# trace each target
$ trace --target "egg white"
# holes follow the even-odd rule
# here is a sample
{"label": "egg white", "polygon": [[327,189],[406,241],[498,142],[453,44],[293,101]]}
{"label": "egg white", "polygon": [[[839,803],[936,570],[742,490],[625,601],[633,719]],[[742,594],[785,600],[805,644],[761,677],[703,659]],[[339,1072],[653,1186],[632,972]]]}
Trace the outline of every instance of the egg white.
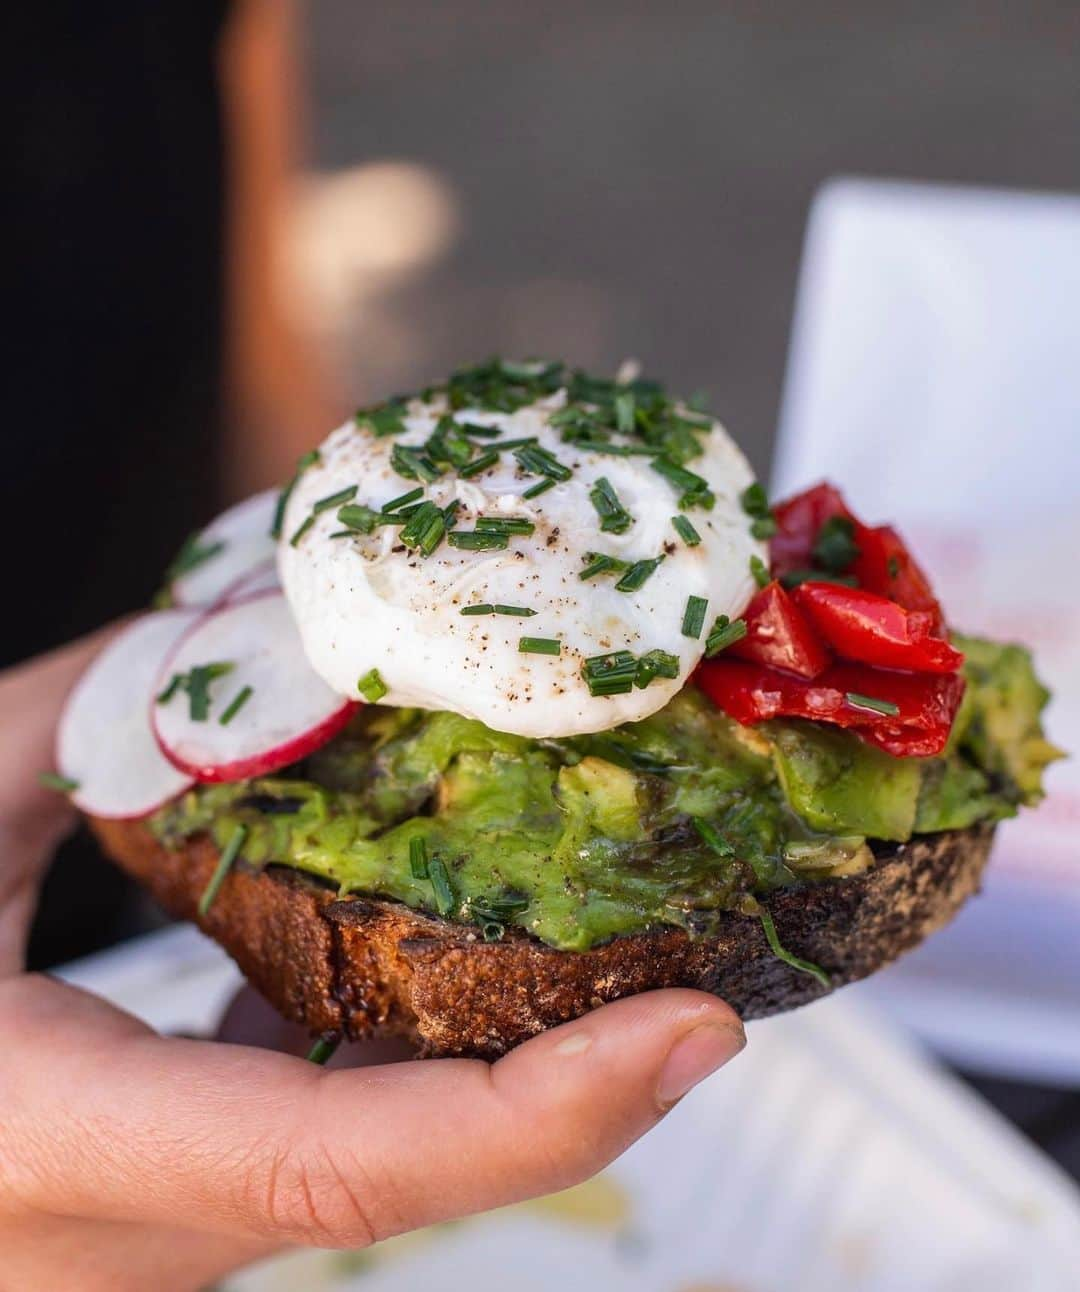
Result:
{"label": "egg white", "polygon": [[[281,578],[312,667],[334,690],[356,699],[358,678],[376,668],[389,690],[382,703],[450,711],[479,720],[494,729],[540,739],[602,731],[657,711],[684,685],[703,654],[705,635],[718,615],[739,616],[755,590],[749,559],[766,556],[765,545],[753,538],[738,496],[754,479],[748,463],[719,422],[701,437],[704,453],[686,465],[706,480],[716,497],[715,507],[686,512],[702,539],[689,548],[671,527],[678,510],[678,491],[641,456],[619,457],[581,451],[563,440],[548,418],[566,402],[562,391],[512,413],[460,410],[455,420],[501,428],[504,438],[535,437],[574,473],[531,501],[521,497],[540,477],[524,474],[509,451],[490,470],[465,481],[450,472],[425,488],[425,497],[442,506],[458,499],[457,529],[473,530],[477,516],[525,516],[537,527],[531,537],[512,536],[506,551],[468,551],[442,543],[429,558],[402,548],[397,527],[380,526],[369,536],[330,538],[341,527],[334,508],[323,511],[295,546],[289,541],[319,500],[356,485],[355,502],[378,508],[416,485],[391,467],[393,444],[421,445],[446,409],[441,399],[409,402],[403,434],[379,438],[350,421],[333,432],[320,448],[319,460],[300,477],[288,504],[278,556]],[[624,648],[639,656],[656,647],[679,657],[679,676],[616,696],[591,696],[581,672],[584,659]],[[656,572],[636,592],[618,592],[612,575],[579,580],[584,553],[596,550],[629,561],[666,555]],[[588,492],[600,477],[606,477],[635,521],[625,534],[604,533]],[[683,614],[691,594],[708,599],[705,627],[699,640],[682,635]],[[525,606],[537,611],[533,617],[461,616],[462,607],[481,602]],[[559,656],[520,653],[520,637],[557,638],[563,645]]]}

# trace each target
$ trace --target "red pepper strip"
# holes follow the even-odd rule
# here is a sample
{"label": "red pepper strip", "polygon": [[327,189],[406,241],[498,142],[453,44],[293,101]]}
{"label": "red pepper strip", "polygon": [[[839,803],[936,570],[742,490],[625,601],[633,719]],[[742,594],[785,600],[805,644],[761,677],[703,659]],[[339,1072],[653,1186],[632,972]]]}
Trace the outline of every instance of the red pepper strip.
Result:
{"label": "red pepper strip", "polygon": [[830,657],[823,643],[811,623],[795,604],[787,591],[774,580],[755,594],[743,614],[747,627],[747,636],[728,648],[728,652],[740,658],[775,668],[784,669],[801,677],[813,679],[828,667]]}
{"label": "red pepper strip", "polygon": [[[836,664],[812,682],[727,656],[702,663],[695,675],[696,682],[713,702],[736,721],[749,726],[778,716],[803,718],[855,729],[860,736],[895,756],[933,756],[944,750],[965,686],[961,673],[934,675],[893,672],[856,664]],[[897,707],[897,713],[883,714],[850,700],[852,694]]]}
{"label": "red pepper strip", "polygon": [[855,522],[855,518],[846,505],[839,491],[831,484],[823,482],[774,507],[773,514],[777,524],[777,531],[770,541],[770,555],[772,572],[777,575],[811,567],[813,547],[823,524],[836,516],[843,516]]}
{"label": "red pepper strip", "polygon": [[932,631],[940,635],[945,624],[940,605],[933,593],[929,580],[914,559],[900,536],[889,526],[871,528],[858,524],[854,537],[861,553],[851,569],[861,586],[889,598],[909,610],[930,612],[932,619]]}
{"label": "red pepper strip", "polygon": [[929,611],[907,609],[886,597],[862,588],[855,589],[830,583],[808,581],[793,589],[791,598],[841,658],[880,667],[931,673],[954,673],[963,662],[963,655],[942,638],[932,635],[935,620]]}

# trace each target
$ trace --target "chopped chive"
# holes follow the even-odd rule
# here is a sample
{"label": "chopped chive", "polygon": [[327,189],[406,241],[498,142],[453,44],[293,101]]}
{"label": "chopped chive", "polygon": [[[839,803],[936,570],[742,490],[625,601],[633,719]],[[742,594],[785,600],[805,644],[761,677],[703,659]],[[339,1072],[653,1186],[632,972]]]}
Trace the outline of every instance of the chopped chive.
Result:
{"label": "chopped chive", "polygon": [[671,518],[672,527],[687,546],[694,547],[700,544],[701,540],[700,534],[687,517],[679,514]]}
{"label": "chopped chive", "polygon": [[439,478],[443,473],[422,446],[416,447],[395,443],[391,456],[391,466],[398,474],[410,479],[420,480],[429,483]]}
{"label": "chopped chive", "polygon": [[600,477],[590,491],[589,497],[600,518],[600,528],[602,532],[624,533],[634,521],[633,517],[623,505],[606,477]]}
{"label": "chopped chive", "polygon": [[329,539],[334,540],[348,537],[349,538],[355,538],[357,534],[357,531],[350,529],[342,529],[334,532],[328,535]]}
{"label": "chopped chive", "polygon": [[316,518],[314,513],[310,513],[304,520],[291,537],[289,541],[291,546],[296,548],[303,537],[312,527],[315,523]]}
{"label": "chopped chive", "polygon": [[320,1066],[324,1066],[337,1050],[341,1042],[341,1037],[336,1035],[331,1037],[319,1037],[311,1047],[306,1056],[307,1061]]}
{"label": "chopped chive", "polygon": [[557,639],[524,636],[519,639],[518,647],[519,653],[526,653],[559,656],[561,652],[561,642]]}
{"label": "chopped chive", "polygon": [[434,891],[435,905],[438,914],[445,917],[451,913],[455,906],[454,896],[446,866],[439,856],[435,855],[431,857],[428,863],[428,874]]}
{"label": "chopped chive", "polygon": [[341,507],[336,514],[339,522],[350,530],[371,534],[376,526],[385,522],[385,517],[368,506],[360,504],[349,504]]}
{"label": "chopped chive", "polygon": [[634,676],[634,685],[639,689],[645,689],[657,676],[668,679],[676,679],[679,673],[679,657],[659,649],[653,649],[641,656],[636,665]]}
{"label": "chopped chive", "polygon": [[762,907],[759,914],[768,945],[775,956],[795,969],[814,978],[827,989],[832,987],[830,976],[819,966],[799,957],[788,951],[781,945],[771,914]]}
{"label": "chopped chive", "polygon": [[481,454],[459,470],[459,475],[463,478],[470,478],[483,472],[499,462],[499,453],[493,449]]}
{"label": "chopped chive", "polygon": [[506,550],[509,546],[509,536],[505,534],[479,531],[455,531],[449,534],[447,540],[451,546],[459,549],[476,551],[491,550]]}
{"label": "chopped chive", "polygon": [[482,516],[477,518],[475,528],[479,531],[494,532],[512,535],[530,536],[535,530],[535,524],[526,518],[518,517],[486,517]]}
{"label": "chopped chive", "polygon": [[528,445],[537,444],[537,436],[528,436],[505,440],[500,440],[497,448],[499,452],[513,450]]}
{"label": "chopped chive", "polygon": [[428,879],[429,867],[426,845],[426,841],[423,836],[418,835],[410,838],[409,843],[409,853],[410,871],[413,878],[420,879]]}
{"label": "chopped chive", "polygon": [[661,455],[652,459],[650,464],[654,470],[665,478],[680,491],[679,506],[684,509],[695,507],[711,510],[715,503],[715,496],[709,488],[708,483],[703,477],[686,469],[665,456]]}
{"label": "chopped chive", "polygon": [[445,533],[446,519],[442,510],[430,501],[426,501],[410,516],[400,531],[400,541],[409,548],[419,548],[423,555],[428,556],[437,548]]}
{"label": "chopped chive", "polygon": [[749,557],[749,568],[755,582],[759,588],[763,588],[767,586],[770,581],[770,576],[769,569],[761,558],[756,554]]}
{"label": "chopped chive", "polygon": [[300,456],[296,469],[292,478],[279,493],[275,508],[274,516],[271,528],[271,537],[277,540],[281,536],[287,504],[300,478],[309,467],[319,461],[319,454],[317,450],[311,450]]}
{"label": "chopped chive", "polygon": [[237,694],[222,713],[219,719],[220,725],[225,726],[229,724],[233,718],[250,698],[253,693],[253,688],[249,685],[245,685]]}
{"label": "chopped chive", "polygon": [[493,605],[489,603],[480,603],[471,605],[462,608],[459,613],[464,616],[475,616],[490,615],[495,613],[495,609]]}
{"label": "chopped chive", "polygon": [[536,610],[526,607],[496,603],[493,608],[495,614],[499,615],[519,617],[532,617],[538,614]]}
{"label": "chopped chive", "polygon": [[616,591],[629,592],[639,590],[652,575],[665,558],[662,554],[658,557],[639,560],[631,564],[629,568],[615,584]]}
{"label": "chopped chive", "polygon": [[382,506],[382,513],[387,514],[395,511],[407,505],[423,498],[424,490],[423,486],[418,486],[392,499]]}
{"label": "chopped chive", "polygon": [[513,455],[523,470],[530,474],[540,475],[559,481],[565,481],[571,478],[572,471],[558,460],[553,453],[535,444],[526,444],[513,450]]}
{"label": "chopped chive", "polygon": [[164,575],[164,583],[169,584],[183,575],[197,568],[223,551],[226,545],[223,539],[203,544],[199,542],[201,534],[197,531],[187,538],[174,559],[167,568]]}
{"label": "chopped chive", "polygon": [[695,816],[690,819],[698,834],[711,850],[722,858],[732,858],[735,854],[735,849],[709,822],[699,816]]}
{"label": "chopped chive", "polygon": [[765,540],[774,536],[779,529],[776,520],[771,516],[755,519],[750,526],[750,532],[753,537],[760,540]]}
{"label": "chopped chive", "polygon": [[815,564],[834,574],[844,573],[860,556],[860,548],[855,539],[855,524],[849,516],[837,515],[826,520],[819,530],[812,549],[812,556]]}
{"label": "chopped chive", "polygon": [[630,651],[621,650],[603,655],[588,658],[583,663],[582,674],[593,697],[629,693],[633,688],[637,671],[637,661]]}
{"label": "chopped chive", "polygon": [[44,788],[64,793],[69,793],[78,789],[80,782],[51,771],[43,771],[38,774],[38,782]]}
{"label": "chopped chive", "polygon": [[739,501],[744,512],[753,518],[763,518],[771,515],[766,491],[760,483],[755,482],[748,486],[740,495]]}
{"label": "chopped chive", "polygon": [[539,496],[555,486],[556,482],[554,478],[546,478],[523,492],[521,496],[525,499],[531,499]]}
{"label": "chopped chive", "polygon": [[491,427],[473,423],[465,422],[467,423],[459,423],[461,430],[469,436],[477,438],[492,439],[499,438],[502,433],[501,428],[497,427]]}
{"label": "chopped chive", "polygon": [[858,579],[853,575],[837,574],[811,569],[795,569],[780,575],[780,581],[783,586],[788,589],[795,587],[805,582],[821,582],[850,587],[858,587]]}
{"label": "chopped chive", "polygon": [[635,428],[635,406],[636,402],[633,390],[619,390],[614,398],[613,405],[616,429],[625,433],[632,433]]}
{"label": "chopped chive", "polygon": [[357,688],[368,703],[376,703],[386,695],[389,689],[383,680],[377,668],[373,668],[357,680]]}
{"label": "chopped chive", "polygon": [[165,688],[156,696],[156,702],[160,704],[168,703],[177,692],[182,688],[184,681],[184,676],[178,673],[174,673]]}
{"label": "chopped chive", "polygon": [[700,637],[708,604],[708,599],[693,595],[690,595],[687,600],[681,627],[682,635],[698,640]]}
{"label": "chopped chive", "polygon": [[402,403],[390,400],[387,404],[376,408],[356,411],[354,420],[358,426],[367,426],[377,438],[399,434],[405,430]]}
{"label": "chopped chive", "polygon": [[732,621],[725,615],[721,615],[717,619],[706,640],[705,654],[706,658],[711,658],[725,649],[746,637],[748,629],[744,619],[738,618]]}
{"label": "chopped chive", "polygon": [[238,856],[247,836],[247,828],[243,825],[237,825],[233,831],[221,854],[217,865],[198,903],[198,911],[201,917],[206,916],[228,873]]}
{"label": "chopped chive", "polygon": [[189,697],[189,714],[192,721],[204,721],[208,718],[211,701],[209,689],[210,683],[232,671],[235,666],[227,661],[205,665],[194,666],[181,682]]}
{"label": "chopped chive", "polygon": [[887,716],[897,716],[900,711],[899,706],[892,702],[854,692],[846,692],[845,697],[847,703],[857,708],[869,710]]}
{"label": "chopped chive", "polygon": [[586,561],[585,567],[578,575],[579,580],[586,581],[600,574],[626,571],[629,567],[629,562],[620,559],[603,553],[589,552],[582,559]]}
{"label": "chopped chive", "polygon": [[317,514],[336,506],[342,505],[351,502],[358,492],[358,487],[354,485],[345,488],[333,494],[317,501],[313,505],[313,512]]}
{"label": "chopped chive", "polygon": [[640,444],[619,444],[612,441],[593,438],[578,437],[569,441],[578,449],[585,452],[592,452],[603,455],[627,457],[634,456],[654,456],[662,450],[658,447]]}

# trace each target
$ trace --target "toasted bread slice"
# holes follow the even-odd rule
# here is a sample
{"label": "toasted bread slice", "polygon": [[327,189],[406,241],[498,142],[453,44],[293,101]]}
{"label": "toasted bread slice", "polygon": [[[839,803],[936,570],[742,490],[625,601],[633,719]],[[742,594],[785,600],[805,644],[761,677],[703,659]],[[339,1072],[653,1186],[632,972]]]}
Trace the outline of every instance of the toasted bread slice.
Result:
{"label": "toasted bread slice", "polygon": [[[392,901],[358,897],[342,898],[319,882],[287,867],[233,867],[204,918],[198,915],[197,904],[217,864],[218,853],[210,838],[196,837],[180,850],[165,849],[142,822],[90,819],[106,853],[146,886],[169,913],[196,922],[232,956],[248,979],[283,1015],[317,1033],[339,1033],[358,1040],[376,1033],[411,1036],[427,1055],[499,1056],[526,1038],[622,996],[668,986],[695,987],[723,997],[747,1020],[799,1006],[827,993],[820,983],[772,955],[757,918],[726,914],[717,936],[694,938],[673,927],[615,939],[586,952],[557,951],[512,928],[500,942],[484,942],[471,927],[435,918]],[[963,902],[977,891],[992,839],[992,826],[926,836],[880,849],[874,867],[860,875],[777,892],[767,902],[784,948],[825,968],[836,987],[864,977],[901,955],[951,919]]]}

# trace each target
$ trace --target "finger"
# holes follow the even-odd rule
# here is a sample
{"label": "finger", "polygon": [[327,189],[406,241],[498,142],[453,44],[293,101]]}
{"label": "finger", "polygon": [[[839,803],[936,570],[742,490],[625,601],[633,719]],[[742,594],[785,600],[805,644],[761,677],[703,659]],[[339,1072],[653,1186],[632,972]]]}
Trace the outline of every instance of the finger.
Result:
{"label": "finger", "polygon": [[179,1225],[323,1246],[360,1246],[397,1232],[564,1188],[594,1173],[648,1129],[694,1082],[738,1052],[745,1038],[731,1009],[704,993],[668,990],[626,999],[531,1040],[494,1065],[454,1059],[328,1073],[292,1058],[247,1048],[155,1038],[125,1016],[91,1022],[64,988],[65,999],[23,1011],[21,1042],[50,1076],[44,1083],[23,1062],[7,1073],[5,1145],[19,1154],[9,1172],[33,1205],[61,1213]]}
{"label": "finger", "polygon": [[55,728],[67,696],[75,681],[120,626],[115,624],[59,650],[0,673],[0,714],[4,715],[0,741],[0,973],[13,973],[22,968],[26,935],[36,898],[38,883],[56,845],[73,826],[77,815],[66,797],[40,785],[39,774],[52,769]]}

